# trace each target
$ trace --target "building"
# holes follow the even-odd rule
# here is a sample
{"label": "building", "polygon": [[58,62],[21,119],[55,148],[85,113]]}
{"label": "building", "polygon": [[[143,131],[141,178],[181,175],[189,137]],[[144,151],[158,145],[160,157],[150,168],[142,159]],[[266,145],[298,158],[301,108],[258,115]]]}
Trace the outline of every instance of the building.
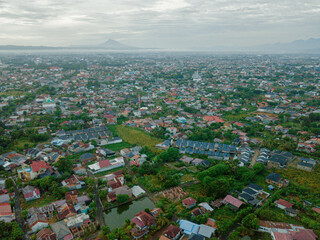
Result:
{"label": "building", "polygon": [[175,240],[179,239],[181,235],[182,230],[178,227],[171,224],[167,228],[163,233],[164,236],[170,239]]}
{"label": "building", "polygon": [[71,232],[67,226],[65,222],[66,221],[60,221],[55,223],[54,223],[50,225],[51,228],[54,233],[55,233],[56,237],[57,240],[66,240],[64,239],[72,240],[73,238],[73,236]]}
{"label": "building", "polygon": [[44,228],[48,227],[48,223],[47,219],[45,215],[40,213],[39,213],[32,215],[28,220],[28,224],[30,228],[31,228],[33,233]]}
{"label": "building", "polygon": [[232,210],[238,210],[244,203],[238,199],[230,195],[227,195],[223,200],[223,202],[224,204],[229,206]]}
{"label": "building", "polygon": [[52,230],[48,228],[43,228],[43,229],[39,231],[36,235],[36,239],[39,240],[56,240],[57,238],[56,239],[56,234],[52,232]]}
{"label": "building", "polygon": [[78,176],[73,174],[73,175],[69,177],[71,178],[66,179],[61,182],[62,186],[68,188],[68,190],[70,190],[81,189],[85,184],[85,182],[81,180],[82,179]]}
{"label": "building", "polygon": [[131,218],[131,222],[135,224],[137,228],[141,230],[145,229],[149,229],[149,228],[157,223],[157,221],[155,217],[154,218],[151,214],[144,212],[146,211],[142,211],[135,215],[135,216],[132,220]]}
{"label": "building", "polygon": [[189,209],[195,207],[197,202],[196,200],[190,197],[187,198],[183,200],[182,201],[182,205],[187,208]]}
{"label": "building", "polygon": [[14,219],[14,215],[12,211],[10,203],[6,202],[2,203],[0,203],[0,221],[9,222],[13,221]]}
{"label": "building", "polygon": [[276,173],[271,173],[266,177],[266,181],[269,185],[270,184],[277,186],[279,188],[288,186],[289,182],[289,180],[282,178],[282,176],[280,174]]}
{"label": "building", "polygon": [[22,189],[22,192],[26,201],[30,201],[32,200],[39,199],[40,197],[40,191],[39,189],[32,186],[28,186],[30,185],[26,186],[26,187]]}
{"label": "building", "polygon": [[94,164],[88,166],[88,167],[93,174],[94,174],[106,171],[117,168],[122,167],[125,165],[124,158],[122,157],[118,157],[114,159],[106,159],[98,162]]}

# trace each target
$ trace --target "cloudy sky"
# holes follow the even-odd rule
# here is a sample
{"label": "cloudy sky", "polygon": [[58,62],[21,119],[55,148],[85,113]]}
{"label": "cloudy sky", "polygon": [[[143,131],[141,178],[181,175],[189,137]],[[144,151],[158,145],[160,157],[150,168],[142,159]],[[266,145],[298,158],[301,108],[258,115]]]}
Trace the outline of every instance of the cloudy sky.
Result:
{"label": "cloudy sky", "polygon": [[314,0],[22,0],[0,0],[0,44],[64,46],[76,45],[99,44],[111,38],[127,44],[139,47],[177,48],[212,48],[218,46],[249,46],[270,43],[292,41],[298,39],[307,39],[311,37],[320,37],[320,0]]}

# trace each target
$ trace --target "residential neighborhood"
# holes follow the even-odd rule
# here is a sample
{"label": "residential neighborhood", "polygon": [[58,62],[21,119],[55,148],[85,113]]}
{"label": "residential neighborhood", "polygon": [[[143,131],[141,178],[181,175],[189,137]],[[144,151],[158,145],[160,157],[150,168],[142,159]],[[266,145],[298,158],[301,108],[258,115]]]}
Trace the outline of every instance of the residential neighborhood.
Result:
{"label": "residential neighborhood", "polygon": [[272,55],[231,55],[148,53],[134,54],[113,52],[106,54],[71,55],[61,54],[0,55],[0,215],[1,239],[34,239],[38,240],[83,239],[89,240],[142,239],[163,240],[224,239],[312,240],[320,237],[320,167],[318,163],[320,156],[320,69],[319,56]]}

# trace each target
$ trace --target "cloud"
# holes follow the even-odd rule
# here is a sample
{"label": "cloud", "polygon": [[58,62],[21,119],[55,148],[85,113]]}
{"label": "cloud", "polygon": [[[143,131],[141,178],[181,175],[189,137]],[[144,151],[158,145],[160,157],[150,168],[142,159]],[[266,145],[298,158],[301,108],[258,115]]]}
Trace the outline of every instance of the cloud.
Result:
{"label": "cloud", "polygon": [[110,37],[128,44],[144,47],[193,48],[200,44],[204,47],[212,47],[218,45],[242,46],[247,45],[253,45],[283,41],[290,41],[302,38],[319,37],[320,9],[320,2],[316,0],[299,1],[295,0],[163,0],[92,0],[88,1],[82,0],[28,0],[27,4],[21,0],[0,0],[0,44],[41,45],[62,46],[80,44],[95,44],[103,42]]}

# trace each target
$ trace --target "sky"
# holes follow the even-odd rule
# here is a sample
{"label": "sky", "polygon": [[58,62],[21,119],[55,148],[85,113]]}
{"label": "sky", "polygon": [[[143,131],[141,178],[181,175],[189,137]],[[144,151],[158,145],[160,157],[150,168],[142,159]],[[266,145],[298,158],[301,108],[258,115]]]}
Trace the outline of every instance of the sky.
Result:
{"label": "sky", "polygon": [[239,47],[281,42],[289,42],[299,39],[320,38],[320,0],[314,0],[23,0],[0,0],[0,45],[38,45],[54,46],[93,45],[102,43],[109,39],[113,39],[122,43],[138,47],[177,49],[215,48],[219,46]]}

